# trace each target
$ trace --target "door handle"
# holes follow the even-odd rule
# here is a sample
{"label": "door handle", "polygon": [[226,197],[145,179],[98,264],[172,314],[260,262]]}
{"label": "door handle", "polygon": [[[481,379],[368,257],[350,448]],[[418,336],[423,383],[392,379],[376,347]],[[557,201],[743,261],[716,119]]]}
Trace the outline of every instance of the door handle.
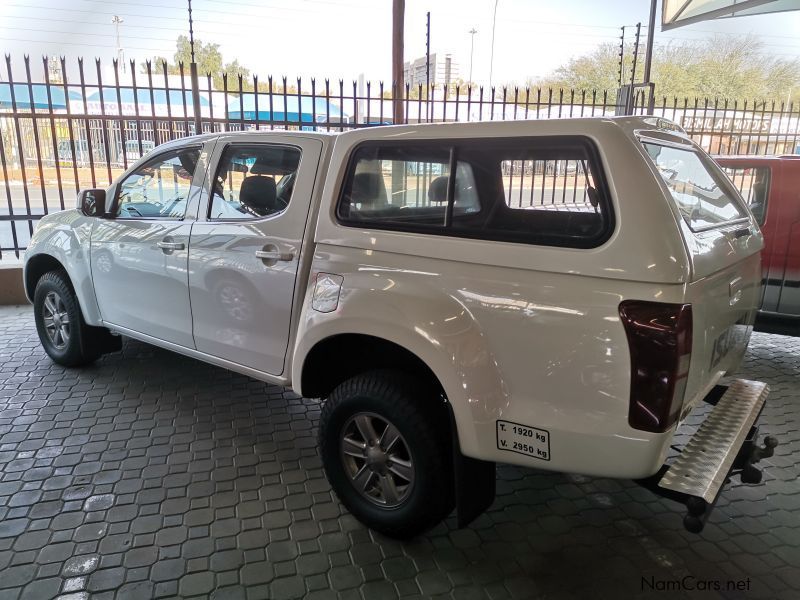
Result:
{"label": "door handle", "polygon": [[277,250],[258,250],[254,253],[256,257],[263,260],[284,261],[291,261],[294,257],[294,253],[288,252],[283,253]]}
{"label": "door handle", "polygon": [[157,244],[158,247],[164,250],[185,250],[185,244],[180,242],[159,241]]}

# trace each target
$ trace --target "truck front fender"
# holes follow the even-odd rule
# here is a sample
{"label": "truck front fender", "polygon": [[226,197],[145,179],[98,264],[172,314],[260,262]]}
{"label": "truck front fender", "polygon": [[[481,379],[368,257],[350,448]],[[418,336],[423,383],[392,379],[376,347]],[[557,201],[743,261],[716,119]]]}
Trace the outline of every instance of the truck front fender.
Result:
{"label": "truck front fender", "polygon": [[85,216],[77,210],[68,210],[46,216],[39,223],[25,253],[24,272],[25,292],[29,300],[33,301],[36,283],[44,273],[60,266],[67,273],[79,302],[85,322],[94,326],[101,326],[101,317],[94,292],[91,274],[89,247],[92,225],[92,218]]}

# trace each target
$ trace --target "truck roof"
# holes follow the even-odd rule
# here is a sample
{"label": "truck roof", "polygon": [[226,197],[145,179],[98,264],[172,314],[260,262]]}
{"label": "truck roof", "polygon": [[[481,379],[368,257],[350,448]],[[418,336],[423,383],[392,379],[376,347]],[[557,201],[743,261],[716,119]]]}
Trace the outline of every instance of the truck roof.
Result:
{"label": "truck roof", "polygon": [[[658,117],[620,117],[596,116],[590,117],[494,121],[429,123],[372,126],[344,132],[326,131],[296,131],[260,129],[236,132],[220,132],[208,133],[192,137],[192,141],[204,141],[222,135],[233,135],[239,137],[285,136],[324,139],[345,138],[349,141],[405,139],[483,137],[534,135],[588,135],[599,134],[610,127],[618,127],[630,135],[639,130],[657,131],[662,134],[689,139],[682,128],[671,121]],[[186,143],[187,137],[165,143],[164,147]]]}
{"label": "truck roof", "polygon": [[639,130],[657,131],[662,134],[689,139],[683,129],[672,121],[658,117],[636,117],[626,116],[618,117],[596,116],[591,117],[493,121],[406,124],[369,127],[346,132],[339,134],[342,139],[346,138],[350,141],[372,139],[421,139],[434,137],[449,138],[474,138],[504,136],[537,135],[586,135],[601,134],[610,127],[617,127],[630,135]]}

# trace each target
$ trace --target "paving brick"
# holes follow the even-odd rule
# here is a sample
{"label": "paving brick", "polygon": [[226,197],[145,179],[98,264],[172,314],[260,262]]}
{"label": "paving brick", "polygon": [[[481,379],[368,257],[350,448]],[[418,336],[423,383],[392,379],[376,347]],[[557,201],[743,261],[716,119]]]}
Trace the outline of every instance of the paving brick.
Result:
{"label": "paving brick", "polygon": [[[541,472],[506,466],[498,466],[498,497],[490,510],[465,529],[457,530],[452,518],[417,540],[397,542],[364,529],[336,500],[322,473],[315,445],[320,402],[127,339],[122,352],[108,355],[86,370],[65,370],[50,363],[38,343],[29,308],[0,308],[0,598],[60,596],[69,600],[195,596],[219,599],[448,597],[452,599],[554,597],[644,597],[639,583],[643,573],[669,579],[690,574],[696,580],[750,578],[752,598],[795,598],[800,541],[800,426],[800,338],[754,334],[741,376],[769,382],[772,391],[761,418],[762,433],[777,435],[782,443],[766,465],[764,482],[757,486],[730,485],[701,537],[682,531],[680,509],[629,482]],[[684,436],[692,433],[707,408],[701,407],[687,419]],[[700,597],[677,592],[669,597]]]}
{"label": "paving brick", "polygon": [[194,573],[185,576],[180,579],[179,590],[182,596],[208,595],[214,587],[214,574],[205,570],[204,572]]}
{"label": "paving brick", "polygon": [[274,600],[290,600],[304,598],[306,594],[306,588],[304,580],[301,577],[293,576],[277,579],[271,583],[270,587],[271,593],[270,597]]}
{"label": "paving brick", "polygon": [[121,586],[125,578],[125,570],[120,567],[113,567],[115,568],[103,569],[96,571],[89,576],[87,589],[91,592],[99,592],[107,590],[114,590]]}

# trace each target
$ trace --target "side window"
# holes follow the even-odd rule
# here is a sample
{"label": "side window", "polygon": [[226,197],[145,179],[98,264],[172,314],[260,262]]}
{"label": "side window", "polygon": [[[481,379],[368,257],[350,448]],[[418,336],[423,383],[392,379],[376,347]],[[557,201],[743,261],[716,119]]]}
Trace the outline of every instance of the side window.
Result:
{"label": "side window", "polygon": [[[418,142],[363,145],[355,151],[350,163],[349,174],[341,194],[337,215],[341,223],[362,226],[366,222],[377,228],[403,230],[512,242],[579,247],[594,247],[603,242],[613,229],[613,213],[596,156],[589,141],[579,136],[440,141],[435,144]],[[448,182],[453,167],[455,171],[452,190]]]}
{"label": "side window", "polygon": [[298,148],[287,146],[261,144],[255,145],[243,145],[231,144],[224,151],[214,181],[212,198],[208,215],[210,219],[231,220],[256,219],[280,213],[289,205],[297,175],[301,154]]}
{"label": "side window", "polygon": [[[358,150],[353,160],[342,202],[339,207],[340,216],[347,220],[397,224],[418,227],[441,227],[445,225],[448,200],[447,193],[450,174],[450,154],[448,148],[419,145],[388,147],[365,147]],[[480,207],[471,166],[462,162],[456,162],[454,215],[479,211]]]}
{"label": "side window", "polygon": [[723,170],[729,177],[746,202],[757,221],[759,225],[763,225],[766,217],[766,208],[770,183],[770,169],[766,167],[730,167],[722,166]]}
{"label": "side window", "polygon": [[495,201],[496,207],[481,226],[495,239],[564,246],[589,247],[598,245],[610,230],[611,214],[607,196],[599,185],[596,164],[591,158],[588,142],[578,139],[566,137],[558,139],[532,139],[522,142],[499,143],[464,151],[464,158],[475,162],[499,176],[499,185],[484,191],[501,197]]}
{"label": "side window", "polygon": [[675,204],[688,226],[695,232],[729,223],[748,216],[725,178],[720,176],[718,168],[709,157],[700,154],[692,148],[681,148],[643,141],[644,147],[652,160],[668,188]]}
{"label": "side window", "polygon": [[551,158],[520,160],[505,160],[501,162],[505,203],[509,209],[538,209],[565,212],[592,213],[598,210],[596,186],[587,160],[574,158],[563,159]]}
{"label": "side window", "polygon": [[121,182],[118,193],[117,216],[123,218],[149,218],[182,219],[185,213],[192,180],[200,154],[200,147],[182,149],[159,155],[143,165]]}

